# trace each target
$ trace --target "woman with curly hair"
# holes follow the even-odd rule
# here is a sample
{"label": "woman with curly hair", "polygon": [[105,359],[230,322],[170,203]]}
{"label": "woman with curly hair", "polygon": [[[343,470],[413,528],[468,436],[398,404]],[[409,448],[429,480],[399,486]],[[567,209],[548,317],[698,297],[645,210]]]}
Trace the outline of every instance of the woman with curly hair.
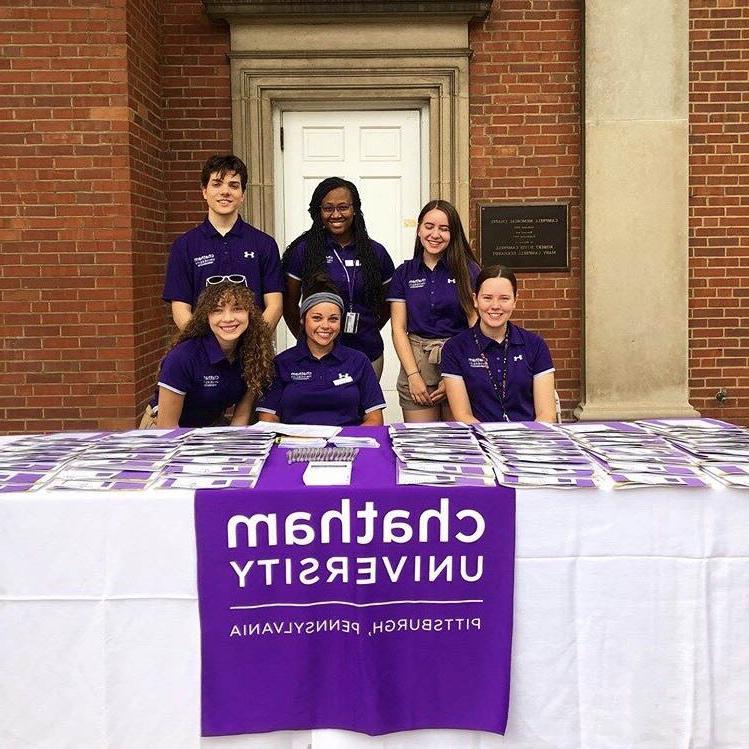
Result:
{"label": "woman with curly hair", "polygon": [[357,188],[352,182],[333,176],[320,182],[314,191],[308,208],[313,225],[289,245],[283,257],[282,263],[286,279],[286,291],[284,299],[284,319],[295,337],[300,338],[299,302],[312,276],[324,271],[334,283],[344,303],[342,326],[342,341],[346,346],[363,352],[372,363],[378,378],[382,374],[384,346],[380,331],[389,318],[389,310],[385,300],[385,291],[394,270],[393,261],[383,246],[369,238]]}
{"label": "woman with curly hair", "polygon": [[211,426],[221,422],[227,407],[235,406],[231,425],[245,425],[249,423],[255,401],[264,387],[273,379],[273,352],[270,330],[264,322],[253,296],[242,276],[209,277],[208,284],[198,299],[192,318],[176,337],[161,366],[156,397],[150,408],[156,411],[158,428]]}
{"label": "woman with curly hair", "polygon": [[387,295],[390,303],[393,342],[401,364],[397,385],[404,422],[451,420],[440,368],[442,347],[447,339],[467,329],[476,319],[472,293],[473,285],[480,269],[466,238],[459,215],[453,205],[444,200],[431,200],[419,213],[413,258],[405,262],[395,272]]}
{"label": "woman with curly hair", "polygon": [[296,345],[275,357],[275,379],[258,402],[257,409],[261,421],[301,424],[318,424],[335,426],[382,425],[385,400],[370,361],[363,353],[340,343],[339,336],[345,304],[330,279],[322,273],[310,278],[300,314],[304,333]]}

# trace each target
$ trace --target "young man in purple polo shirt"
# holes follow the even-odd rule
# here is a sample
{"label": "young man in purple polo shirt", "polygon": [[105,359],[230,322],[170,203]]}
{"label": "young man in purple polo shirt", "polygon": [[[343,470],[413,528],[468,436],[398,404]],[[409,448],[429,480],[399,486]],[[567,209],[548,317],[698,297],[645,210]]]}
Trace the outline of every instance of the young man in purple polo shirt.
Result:
{"label": "young man in purple polo shirt", "polygon": [[282,314],[282,295],[284,284],[278,247],[273,238],[243,221],[238,213],[244,201],[248,177],[245,164],[235,155],[216,155],[207,160],[201,172],[202,194],[208,208],[208,214],[203,223],[177,238],[170,250],[162,299],[171,303],[172,316],[177,326],[182,330],[191,318],[198,297],[208,282],[215,283],[228,277],[239,283],[245,283],[254,294],[256,302],[262,312],[264,321],[274,330]]}

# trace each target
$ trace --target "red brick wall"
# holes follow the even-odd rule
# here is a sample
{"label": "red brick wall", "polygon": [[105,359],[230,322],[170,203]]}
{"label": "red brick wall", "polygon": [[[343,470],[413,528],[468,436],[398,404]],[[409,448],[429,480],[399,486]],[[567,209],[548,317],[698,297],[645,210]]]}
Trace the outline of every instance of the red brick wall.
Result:
{"label": "red brick wall", "polygon": [[227,23],[213,21],[205,15],[200,0],[172,0],[163,4],[162,67],[162,83],[165,145],[168,153],[169,205],[166,227],[167,246],[179,235],[204,219],[206,210],[200,191],[200,169],[207,158],[216,153],[231,153],[232,146],[230,68],[227,56],[229,52],[229,28]]}
{"label": "red brick wall", "polygon": [[[0,365],[0,431],[130,427],[152,388],[167,336],[174,330],[159,295],[168,246],[175,236],[204,218],[199,188],[199,166],[210,154],[232,150],[228,25],[206,18],[200,0],[21,0],[4,9],[0,25],[0,314],[3,324]],[[567,414],[580,398],[581,270],[580,215],[580,66],[581,6],[579,0],[500,0],[487,20],[471,27],[471,225],[474,236],[476,201],[555,199],[571,203],[570,273],[522,274],[518,321],[546,336],[555,359],[559,389]],[[693,0],[690,4],[691,34],[690,385],[693,405],[707,414],[749,424],[749,183],[746,160],[749,147],[748,10],[743,0]],[[725,407],[713,397],[721,386],[729,391]]]}
{"label": "red brick wall", "polygon": [[140,411],[154,390],[155,377],[163,351],[163,343],[171,329],[171,322],[165,306],[159,302],[163,281],[165,250],[165,225],[170,196],[168,167],[163,134],[164,123],[162,103],[160,60],[161,16],[154,0],[127,0],[127,47],[128,75],[130,190],[131,194],[132,270],[133,295],[132,304],[134,371],[134,408]]}
{"label": "red brick wall", "polygon": [[470,155],[471,235],[476,237],[476,201],[562,201],[570,203],[570,273],[523,273],[520,277],[520,299],[514,316],[519,323],[543,335],[550,347],[556,368],[556,381],[566,418],[580,399],[581,273],[580,207],[581,203],[580,44],[582,17],[579,0],[503,0],[495,3],[488,20],[471,28],[470,45],[474,52],[470,68]]}
{"label": "red brick wall", "polygon": [[128,170],[128,108],[124,9],[119,1],[59,2],[52,0],[27,0],[4,5],[0,29],[0,235],[2,246],[0,273],[0,313],[3,323],[0,369],[0,426],[4,431],[80,429],[123,426],[131,421],[133,380],[130,201]]}
{"label": "red brick wall", "polygon": [[[704,414],[749,425],[749,8],[745,0],[691,0],[690,5],[690,383],[691,403]],[[721,387],[727,391],[727,398],[721,406],[714,397]]]}

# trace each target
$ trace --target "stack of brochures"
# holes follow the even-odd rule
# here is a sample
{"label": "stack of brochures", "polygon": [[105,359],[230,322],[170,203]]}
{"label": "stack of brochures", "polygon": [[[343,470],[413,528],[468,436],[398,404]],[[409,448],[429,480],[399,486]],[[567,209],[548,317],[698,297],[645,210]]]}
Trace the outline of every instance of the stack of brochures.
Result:
{"label": "stack of brochures", "polygon": [[459,486],[495,486],[492,467],[469,426],[458,422],[434,422],[430,423],[395,423],[388,426],[396,461],[397,484],[443,484]]}
{"label": "stack of brochures", "polygon": [[691,456],[699,465],[703,471],[724,485],[742,488],[749,488],[749,429],[714,419],[658,419],[644,420],[637,422],[646,429],[662,436],[667,441]]}
{"label": "stack of brochures", "polygon": [[97,441],[89,445],[64,464],[38,488],[57,490],[142,490],[157,478],[161,469],[175,452],[184,433],[174,430],[134,430],[120,433],[102,433]]}
{"label": "stack of brochures", "polygon": [[507,486],[529,488],[575,488],[596,486],[595,467],[592,461],[568,436],[548,425],[536,422],[498,422],[472,425],[483,449],[492,462],[498,483]]}
{"label": "stack of brochures", "polygon": [[104,433],[96,432],[66,433],[46,435],[35,435],[5,438],[0,447],[0,492],[23,492],[37,488],[72,458],[83,451],[102,437]]}
{"label": "stack of brochures", "polygon": [[582,422],[564,425],[559,427],[596,460],[607,475],[613,488],[628,488],[660,486],[673,486],[699,488],[707,486],[706,477],[702,474],[693,458],[670,443],[658,434],[648,431],[636,423],[612,421],[608,422]]}
{"label": "stack of brochures", "polygon": [[251,488],[255,486],[275,438],[273,431],[236,427],[198,429],[138,430],[116,433],[97,432],[81,434],[36,435],[3,441],[0,463],[0,491],[73,490],[107,491],[113,490],[225,488]]}
{"label": "stack of brochures", "polygon": [[274,432],[248,428],[226,427],[217,427],[194,430],[183,437],[176,450],[161,468],[159,475],[149,486],[156,489],[241,488],[252,488],[256,485],[275,438]]}

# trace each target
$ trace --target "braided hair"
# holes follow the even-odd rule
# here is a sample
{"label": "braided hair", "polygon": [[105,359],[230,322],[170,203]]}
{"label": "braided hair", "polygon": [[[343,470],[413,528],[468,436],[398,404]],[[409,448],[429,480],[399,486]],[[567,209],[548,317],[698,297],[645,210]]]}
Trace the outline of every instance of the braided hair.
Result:
{"label": "braided hair", "polygon": [[291,242],[284,253],[282,260],[283,267],[286,271],[294,248],[302,242],[305,242],[301,284],[303,295],[312,277],[321,272],[326,272],[327,238],[328,234],[322,219],[321,208],[324,199],[333,189],[344,188],[349,192],[354,213],[352,227],[355,251],[355,258],[359,260],[362,275],[364,282],[364,302],[370,309],[377,309],[384,301],[384,294],[382,273],[373,249],[367,231],[358,190],[353,183],[338,177],[329,177],[319,183],[312,194],[308,210],[312,220],[312,226]]}

